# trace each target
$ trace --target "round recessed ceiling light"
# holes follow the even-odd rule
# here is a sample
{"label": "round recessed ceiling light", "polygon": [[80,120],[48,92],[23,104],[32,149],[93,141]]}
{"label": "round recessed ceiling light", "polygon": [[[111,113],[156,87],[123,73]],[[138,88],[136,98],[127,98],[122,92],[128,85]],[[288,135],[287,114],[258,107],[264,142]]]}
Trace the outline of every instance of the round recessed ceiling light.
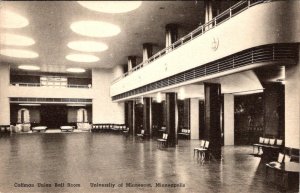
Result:
{"label": "round recessed ceiling light", "polygon": [[70,72],[77,73],[81,73],[85,72],[85,69],[79,68],[68,68],[67,71]]}
{"label": "round recessed ceiling light", "polygon": [[21,28],[27,26],[29,24],[28,20],[24,17],[18,14],[8,10],[2,8],[1,12],[0,13],[0,21],[1,19],[0,26],[2,28]]}
{"label": "round recessed ceiling light", "polygon": [[100,52],[108,49],[108,46],[106,44],[98,42],[90,41],[71,41],[73,42],[69,42],[67,46],[72,49],[79,51],[88,52]]}
{"label": "round recessed ceiling light", "polygon": [[8,57],[24,58],[37,58],[39,56],[38,53],[32,51],[20,49],[1,49],[0,52],[1,55],[10,56]]}
{"label": "round recessed ceiling light", "polygon": [[32,65],[21,65],[17,67],[20,69],[27,70],[40,70],[40,67]]}
{"label": "round recessed ceiling light", "polygon": [[88,54],[70,54],[66,56],[66,60],[67,59],[71,61],[78,62],[94,62],[99,61],[99,58],[96,56]]}
{"label": "round recessed ceiling light", "polygon": [[34,40],[28,37],[20,35],[5,33],[0,36],[0,44],[4,45],[21,46],[29,46],[34,44],[35,42]]}
{"label": "round recessed ceiling light", "polygon": [[93,37],[109,37],[114,36],[120,33],[120,28],[116,25],[109,23],[98,21],[79,21],[71,24],[70,28],[76,33],[80,34],[81,35]]}
{"label": "round recessed ceiling light", "polygon": [[123,13],[131,11],[136,9],[140,7],[142,3],[141,1],[96,1],[78,1],[79,4],[84,7],[94,11],[108,13]]}

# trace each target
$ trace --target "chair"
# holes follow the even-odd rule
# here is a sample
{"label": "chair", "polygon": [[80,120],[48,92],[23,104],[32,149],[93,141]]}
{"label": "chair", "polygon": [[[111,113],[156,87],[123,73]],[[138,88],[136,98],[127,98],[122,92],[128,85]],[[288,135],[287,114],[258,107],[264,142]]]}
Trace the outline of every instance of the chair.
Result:
{"label": "chair", "polygon": [[283,140],[281,139],[277,139],[276,142],[276,146],[281,146],[283,144]]}
{"label": "chair", "polygon": [[164,133],[163,134],[162,138],[158,139],[157,138],[158,144],[157,143],[158,147],[164,146],[165,148],[167,144],[167,142],[168,134]]}
{"label": "chair", "polygon": [[200,140],[200,147],[196,148],[194,148],[194,157],[196,152],[197,152],[197,158],[198,156],[198,151],[199,149],[203,149],[205,144],[205,140]]}
{"label": "chair", "polygon": [[123,133],[127,135],[129,132],[129,127],[125,127],[127,128],[124,130],[123,129]]}
{"label": "chair", "polygon": [[260,148],[261,150],[262,145],[264,142],[265,138],[261,137],[259,137],[259,142],[255,144],[253,144],[253,153],[254,155],[254,150],[256,146],[258,150],[257,154],[261,153],[260,152]]}
{"label": "chair", "polygon": [[286,155],[282,154],[284,153],[279,153],[278,156],[277,161],[273,161],[266,164],[266,177],[268,174],[268,170],[269,168],[274,169],[280,170],[281,166],[281,163],[282,165],[283,161],[288,162],[290,161],[290,156]]}
{"label": "chair", "polygon": [[[200,158],[201,163],[204,163],[205,159],[205,155],[208,151],[209,147],[209,143],[211,143],[209,141],[205,141],[205,143],[204,148],[201,148],[197,149],[197,151],[199,155],[198,157]],[[210,159],[210,156],[209,157]]]}
{"label": "chair", "polygon": [[140,134],[137,134],[137,137],[139,137],[139,139],[143,139],[145,133],[144,129],[143,131],[142,129]]}

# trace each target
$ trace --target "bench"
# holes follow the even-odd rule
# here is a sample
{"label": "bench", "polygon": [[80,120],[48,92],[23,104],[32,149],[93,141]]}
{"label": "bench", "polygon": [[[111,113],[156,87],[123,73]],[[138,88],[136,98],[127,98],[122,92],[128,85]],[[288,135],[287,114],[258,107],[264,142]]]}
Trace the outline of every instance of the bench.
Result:
{"label": "bench", "polygon": [[74,130],[74,126],[60,126],[61,131],[67,131],[72,132]]}
{"label": "bench", "polygon": [[33,127],[32,130],[32,131],[41,132],[41,131],[45,132],[47,128],[46,126],[35,126],[37,127]]}

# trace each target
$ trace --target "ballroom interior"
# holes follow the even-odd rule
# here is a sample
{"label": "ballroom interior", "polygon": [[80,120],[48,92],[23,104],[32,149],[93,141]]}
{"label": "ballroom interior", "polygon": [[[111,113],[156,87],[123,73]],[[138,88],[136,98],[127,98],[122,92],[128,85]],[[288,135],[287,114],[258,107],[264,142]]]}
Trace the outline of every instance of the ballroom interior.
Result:
{"label": "ballroom interior", "polygon": [[[300,74],[299,53],[300,31],[300,1],[266,0],[227,1],[211,0],[195,1],[0,1],[0,155],[0,192],[132,192],[249,192],[299,192],[300,105]],[[92,186],[92,183],[105,183],[106,187]],[[62,182],[64,186],[54,186]],[[115,183],[115,187],[107,187]]]}

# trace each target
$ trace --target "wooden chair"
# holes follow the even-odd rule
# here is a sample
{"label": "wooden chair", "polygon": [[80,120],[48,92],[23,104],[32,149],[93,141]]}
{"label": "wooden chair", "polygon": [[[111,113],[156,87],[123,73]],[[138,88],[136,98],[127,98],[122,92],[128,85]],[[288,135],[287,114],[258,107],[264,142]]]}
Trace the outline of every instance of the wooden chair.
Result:
{"label": "wooden chair", "polygon": [[200,147],[196,148],[194,148],[194,157],[197,152],[197,159],[198,157],[198,151],[199,149],[203,149],[205,144],[205,140],[200,140]]}
{"label": "wooden chair", "polygon": [[137,134],[137,136],[139,139],[143,139],[144,137],[145,131],[143,130],[142,129],[140,134]]}
{"label": "wooden chair", "polygon": [[[208,152],[209,150],[209,143],[210,143],[209,141],[205,141],[205,143],[204,148],[199,148],[197,151],[199,155],[197,156],[200,158],[200,162],[203,163],[204,163],[205,159],[205,155],[210,152]],[[209,157],[210,159],[210,155],[209,153]]]}
{"label": "wooden chair", "polygon": [[268,177],[268,173],[269,169],[273,169],[276,173],[275,174],[276,181],[279,181],[277,180],[278,178],[278,172],[282,171],[281,170],[282,164],[289,162],[290,162],[291,158],[291,156],[283,154],[284,153],[279,153],[278,156],[277,161],[273,161],[266,164],[266,178]]}
{"label": "wooden chair", "polygon": [[261,150],[263,143],[264,145],[265,138],[263,137],[259,137],[259,142],[255,144],[253,144],[253,153],[254,155],[254,150],[256,146],[258,150],[257,154],[261,153],[260,152],[260,148]]}
{"label": "wooden chair", "polygon": [[156,140],[159,142],[157,144],[159,148],[163,146],[166,147],[167,145],[168,134],[164,133],[163,134],[162,138]]}

